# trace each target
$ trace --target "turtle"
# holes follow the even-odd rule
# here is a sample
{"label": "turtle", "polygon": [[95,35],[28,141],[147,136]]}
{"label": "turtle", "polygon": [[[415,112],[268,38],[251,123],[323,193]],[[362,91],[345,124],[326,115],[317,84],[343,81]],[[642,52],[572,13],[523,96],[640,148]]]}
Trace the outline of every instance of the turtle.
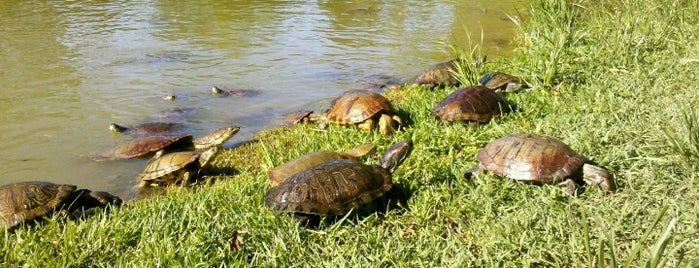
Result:
{"label": "turtle", "polygon": [[251,97],[256,96],[260,94],[260,91],[249,89],[223,89],[217,86],[213,86],[211,91],[213,96],[217,97],[236,96],[247,97]]}
{"label": "turtle", "polygon": [[215,146],[203,151],[187,151],[175,152],[164,154],[159,153],[150,160],[142,173],[138,176],[139,187],[156,186],[165,186],[175,184],[179,184],[188,185],[197,180],[199,170],[207,165],[211,159],[215,156],[220,147]]}
{"label": "turtle", "polygon": [[395,129],[402,125],[402,121],[396,112],[388,99],[381,94],[366,90],[351,90],[342,94],[331,102],[329,110],[325,116],[326,120],[339,125],[357,125],[361,130],[368,132],[377,127],[377,122],[379,130],[383,135],[388,136]]}
{"label": "turtle", "polygon": [[483,76],[479,81],[480,84],[484,86],[497,92],[514,92],[520,89],[529,86],[519,78],[506,73],[498,72],[492,72]]}
{"label": "turtle", "polygon": [[111,123],[108,128],[115,133],[127,133],[136,136],[142,136],[153,135],[172,132],[184,129],[185,125],[181,123],[169,122],[148,122],[129,127],[115,123]]}
{"label": "turtle", "polygon": [[319,151],[306,154],[284,164],[273,168],[268,173],[268,178],[271,183],[276,185],[284,181],[291,176],[297,173],[316,166],[323,163],[341,159],[347,159],[354,160],[371,152],[375,148],[374,144],[369,143],[354,148],[347,152],[343,153],[332,151]]}
{"label": "turtle", "polygon": [[45,216],[50,216],[55,212],[66,212],[71,216],[78,215],[92,208],[102,208],[110,205],[119,206],[123,201],[118,197],[105,192],[97,191],[92,191],[85,189],[77,189],[77,185],[59,184],[43,181],[24,181],[0,186],[0,228],[12,229],[23,223],[30,223],[40,219]]}
{"label": "turtle", "polygon": [[302,111],[298,111],[286,114],[283,117],[283,124],[287,126],[290,126],[298,124],[307,123],[313,120],[312,118],[314,113],[314,111],[310,110],[300,110]]}
{"label": "turtle", "polygon": [[194,148],[198,150],[202,150],[207,149],[212,147],[216,147],[221,145],[233,136],[239,132],[240,128],[239,126],[233,126],[229,127],[220,128],[206,135],[196,139],[193,142]]}
{"label": "turtle", "polygon": [[462,121],[483,122],[481,123],[489,122],[492,118],[510,111],[510,106],[504,98],[492,90],[481,85],[477,85],[460,89],[450,94],[441,102],[432,109],[433,113],[437,116],[445,120],[452,122],[462,120]]}
{"label": "turtle", "polygon": [[452,59],[429,66],[414,79],[414,84],[430,86],[430,87],[444,85],[458,84],[459,82],[455,75],[458,69],[457,63],[457,59]]}
{"label": "turtle", "polygon": [[595,184],[605,191],[613,192],[617,189],[610,174],[606,169],[587,163],[585,159],[560,140],[549,136],[529,133],[522,134],[511,134],[492,141],[479,151],[478,155],[479,165],[466,171],[464,177],[469,178],[483,170],[487,170],[498,176],[502,176],[520,181],[538,184],[545,183],[565,182],[566,192],[572,195],[575,191],[576,185],[573,180],[576,174],[582,173],[582,178],[586,184]]}
{"label": "turtle", "polygon": [[392,174],[409,155],[413,147],[412,140],[406,139],[389,148],[385,153],[379,165],[368,165],[349,159],[341,159],[323,163],[314,167],[295,174],[280,184],[269,189],[265,196],[265,204],[270,210],[280,212],[293,213],[296,219],[306,224],[314,218],[345,215],[352,210],[359,209],[374,202],[392,189]]}
{"label": "turtle", "polygon": [[193,136],[189,135],[160,135],[156,136],[149,136],[135,139],[124,143],[96,155],[89,156],[90,159],[97,161],[116,160],[145,157],[158,151],[168,149],[188,148],[193,146]]}
{"label": "turtle", "polygon": [[359,89],[368,90],[376,92],[383,92],[392,90],[396,90],[401,88],[404,82],[400,79],[395,77],[386,75],[377,74],[375,75],[370,75],[360,80],[358,84],[354,86],[354,89]]}

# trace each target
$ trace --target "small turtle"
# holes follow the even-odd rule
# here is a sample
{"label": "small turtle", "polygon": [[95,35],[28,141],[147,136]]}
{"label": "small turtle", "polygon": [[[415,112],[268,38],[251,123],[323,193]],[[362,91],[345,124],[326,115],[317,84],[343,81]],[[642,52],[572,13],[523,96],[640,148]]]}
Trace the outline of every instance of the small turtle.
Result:
{"label": "small turtle", "polygon": [[221,145],[231,138],[233,136],[239,132],[240,128],[239,126],[233,126],[229,127],[226,127],[218,129],[202,137],[195,139],[193,142],[195,149],[202,150]]}
{"label": "small turtle", "polygon": [[265,203],[268,208],[274,211],[294,213],[298,220],[307,222],[314,217],[343,215],[354,209],[358,209],[381,197],[393,188],[392,174],[409,155],[413,147],[412,141],[408,139],[397,144],[387,150],[382,159],[380,165],[368,165],[349,159],[336,160],[324,163],[296,174],[292,176],[280,184],[268,190],[265,196]]}
{"label": "small turtle", "polygon": [[359,82],[354,89],[369,90],[375,92],[384,92],[386,91],[400,89],[404,83],[401,79],[394,77],[386,75],[382,75],[371,75],[363,78]]}
{"label": "small turtle", "polygon": [[213,86],[211,91],[213,96],[218,97],[234,96],[247,97],[251,97],[256,96],[260,94],[260,91],[256,90],[246,89],[223,89],[219,87],[215,86]]}
{"label": "small turtle", "polygon": [[366,144],[354,148],[346,153],[342,153],[333,151],[320,151],[307,154],[299,157],[282,165],[276,167],[270,170],[268,174],[268,178],[271,183],[276,185],[284,181],[288,178],[295,174],[323,163],[335,160],[346,159],[354,160],[371,152],[376,146],[372,144]]}
{"label": "small turtle", "polygon": [[566,181],[566,193],[574,194],[576,184],[570,178],[577,174],[582,173],[582,178],[586,183],[599,185],[603,190],[613,192],[617,189],[608,171],[600,167],[585,163],[585,158],[576,153],[566,144],[555,138],[536,134],[512,134],[489,142],[478,154],[479,165],[465,172],[465,177],[469,178],[482,170],[488,170],[496,175],[531,183],[550,183]]}
{"label": "small turtle", "polygon": [[193,137],[190,135],[180,135],[178,136],[172,135],[166,136],[151,136],[140,138],[120,144],[111,149],[98,154],[90,156],[91,159],[97,161],[116,160],[145,157],[158,151],[163,150],[172,150],[189,148],[193,146]]}
{"label": "small turtle", "polygon": [[168,119],[172,121],[184,121],[189,117],[196,115],[198,113],[198,109],[197,108],[187,107],[176,107],[178,108],[174,108],[162,111],[154,116],[156,118],[161,118]]}
{"label": "small turtle", "polygon": [[389,100],[380,94],[371,91],[363,90],[352,90],[344,93],[331,102],[329,110],[325,118],[333,123],[340,125],[357,125],[363,131],[368,132],[377,127],[377,123],[380,132],[384,135],[390,135],[393,129],[397,129],[402,123],[401,118],[397,116],[395,111]]}
{"label": "small turtle", "polygon": [[125,126],[115,123],[110,124],[109,128],[112,132],[119,133],[126,133],[137,136],[153,135],[172,132],[184,129],[185,125],[180,123],[170,122],[149,122],[129,127]]}
{"label": "small turtle", "polygon": [[499,72],[492,72],[483,76],[480,80],[480,84],[484,86],[497,92],[514,92],[522,88],[527,87],[527,84],[517,77],[505,73]]}
{"label": "small turtle", "polygon": [[461,120],[465,121],[488,122],[494,117],[506,113],[510,111],[510,107],[506,100],[492,90],[480,85],[463,88],[450,94],[440,103],[432,109],[435,115],[443,119],[451,122]]}
{"label": "small turtle", "polygon": [[41,181],[26,181],[0,186],[0,228],[11,229],[23,223],[29,223],[56,212],[68,212],[69,215],[75,216],[94,208],[101,208],[110,205],[119,206],[123,201],[118,197],[105,192],[93,191],[82,189],[77,189],[76,185],[58,184]]}
{"label": "small turtle", "polygon": [[158,154],[148,162],[147,166],[138,178],[139,183],[139,187],[154,186],[164,186],[176,184],[188,185],[198,179],[198,173],[201,168],[205,167],[218,151],[218,147],[212,147],[202,152],[194,151],[187,151],[168,153],[162,155]]}
{"label": "small turtle", "polygon": [[428,67],[413,80],[415,84],[430,86],[430,87],[443,85],[458,84],[459,82],[455,75],[458,69],[456,63],[458,59],[452,59],[432,65]]}
{"label": "small turtle", "polygon": [[311,122],[313,120],[312,116],[314,112],[311,110],[300,110],[302,111],[298,111],[283,115],[283,120],[282,120],[284,125],[289,126]]}

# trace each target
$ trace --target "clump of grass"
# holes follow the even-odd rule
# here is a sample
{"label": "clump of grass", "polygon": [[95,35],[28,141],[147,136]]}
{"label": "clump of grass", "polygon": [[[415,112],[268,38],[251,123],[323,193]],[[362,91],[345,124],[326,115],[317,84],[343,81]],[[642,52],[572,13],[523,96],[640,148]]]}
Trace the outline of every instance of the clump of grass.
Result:
{"label": "clump of grass", "polygon": [[675,128],[665,130],[665,135],[669,145],[678,155],[683,166],[691,171],[694,170],[699,162],[699,111],[688,105],[685,105],[680,108],[680,119],[679,126]]}

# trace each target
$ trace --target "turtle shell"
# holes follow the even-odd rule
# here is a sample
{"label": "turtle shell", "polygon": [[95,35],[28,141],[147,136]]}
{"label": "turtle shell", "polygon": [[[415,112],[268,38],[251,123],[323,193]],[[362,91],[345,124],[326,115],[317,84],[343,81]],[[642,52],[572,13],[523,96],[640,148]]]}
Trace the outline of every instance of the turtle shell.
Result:
{"label": "turtle shell", "polygon": [[330,105],[330,108],[326,116],[329,121],[341,125],[350,125],[360,123],[378,114],[383,114],[394,115],[395,111],[388,99],[381,94],[366,90],[352,90],[344,93],[332,101]]}
{"label": "turtle shell", "polygon": [[534,134],[513,134],[495,140],[489,143],[479,152],[477,156],[481,166],[497,175],[521,181],[525,181],[546,183],[560,181],[579,171],[584,164],[585,159],[574,151],[567,145],[559,140],[551,137]]}
{"label": "turtle shell", "polygon": [[509,105],[506,100],[492,90],[480,85],[463,88],[452,93],[446,97],[443,101],[433,108],[434,114],[443,119],[451,122],[460,120],[482,122],[488,122],[494,117],[510,111]]}
{"label": "turtle shell", "polygon": [[392,176],[389,171],[377,165],[370,166],[348,159],[344,159],[324,163],[296,174],[277,186],[270,189],[265,196],[266,206],[272,210],[322,216],[343,215],[350,211],[371,203],[376,199],[382,196],[392,188]]}
{"label": "turtle shell", "polygon": [[454,76],[454,72],[458,69],[455,63],[456,60],[449,60],[432,65],[428,67],[414,79],[414,83],[416,84],[432,86],[456,84],[458,83],[458,79]]}
{"label": "turtle shell", "polygon": [[302,110],[283,115],[283,124],[289,126],[304,123],[311,121],[311,116],[314,112],[311,110]]}
{"label": "turtle shell", "polygon": [[190,172],[198,170],[200,166],[198,161],[199,153],[192,151],[184,151],[180,152],[169,153],[156,158],[152,159],[138,178],[141,186],[152,185],[164,185],[173,184],[183,181],[185,172]]}
{"label": "turtle shell", "polygon": [[193,146],[193,137],[190,135],[182,135],[178,136],[153,136],[145,137],[126,142],[97,155],[90,156],[90,158],[96,161],[115,160],[143,157],[161,150],[169,148],[185,148]]}
{"label": "turtle shell", "polygon": [[506,73],[498,72],[492,72],[483,76],[478,82],[488,88],[497,91],[507,91],[509,90],[514,91],[524,86],[524,85],[519,78]]}

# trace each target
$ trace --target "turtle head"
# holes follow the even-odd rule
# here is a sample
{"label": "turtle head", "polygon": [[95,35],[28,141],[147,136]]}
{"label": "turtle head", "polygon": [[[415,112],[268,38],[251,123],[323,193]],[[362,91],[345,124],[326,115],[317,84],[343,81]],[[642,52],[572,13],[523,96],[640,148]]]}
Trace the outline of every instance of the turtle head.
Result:
{"label": "turtle head", "polygon": [[213,86],[211,92],[212,90],[212,95],[214,96],[218,96],[223,94],[225,92],[222,89],[216,86]]}
{"label": "turtle head", "polygon": [[596,166],[589,164],[584,164],[582,168],[583,170],[583,178],[586,184],[597,185],[604,191],[612,193],[616,191],[616,186],[614,182],[610,173],[606,169]]}
{"label": "turtle head", "polygon": [[112,132],[117,133],[122,133],[128,130],[128,127],[121,125],[120,125],[116,123],[111,123],[109,126],[109,128]]}
{"label": "turtle head", "polygon": [[392,173],[397,169],[410,154],[413,148],[413,143],[411,139],[406,139],[394,145],[390,148],[386,150],[381,161],[381,166],[387,170]]}

